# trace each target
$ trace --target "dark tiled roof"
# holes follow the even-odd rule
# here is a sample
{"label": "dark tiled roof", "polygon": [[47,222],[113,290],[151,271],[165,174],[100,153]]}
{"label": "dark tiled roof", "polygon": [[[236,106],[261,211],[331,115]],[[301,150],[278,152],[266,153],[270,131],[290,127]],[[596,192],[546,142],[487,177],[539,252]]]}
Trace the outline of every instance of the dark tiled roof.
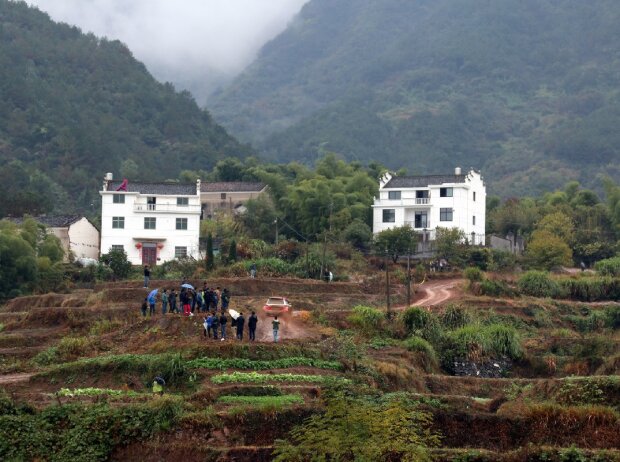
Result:
{"label": "dark tiled roof", "polygon": [[[80,220],[84,216],[78,215],[60,215],[56,216],[45,216],[31,217],[36,221],[48,227],[68,227],[73,224]],[[8,220],[13,222],[17,224],[22,224],[25,218],[5,218]]]}
{"label": "dark tiled roof", "polygon": [[265,188],[266,184],[259,182],[212,182],[208,183],[201,183],[201,192],[257,192],[261,191]]}
{"label": "dark tiled roof", "polygon": [[440,185],[446,183],[465,183],[466,175],[463,174],[459,175],[438,175],[416,176],[393,177],[383,188],[403,188],[426,187],[430,185]]}
{"label": "dark tiled roof", "polygon": [[[127,188],[127,192],[137,192],[141,194],[164,195],[196,195],[196,183],[154,183],[136,182],[128,181]],[[122,183],[121,181],[111,181],[108,185],[107,192],[116,191],[117,189]]]}

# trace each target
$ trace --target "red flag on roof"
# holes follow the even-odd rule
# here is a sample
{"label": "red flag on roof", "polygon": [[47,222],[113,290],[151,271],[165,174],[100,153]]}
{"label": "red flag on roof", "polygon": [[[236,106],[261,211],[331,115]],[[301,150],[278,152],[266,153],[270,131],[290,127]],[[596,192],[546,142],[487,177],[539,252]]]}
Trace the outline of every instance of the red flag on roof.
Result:
{"label": "red flag on roof", "polygon": [[122,182],[120,186],[115,190],[117,191],[127,191],[128,180],[125,177]]}

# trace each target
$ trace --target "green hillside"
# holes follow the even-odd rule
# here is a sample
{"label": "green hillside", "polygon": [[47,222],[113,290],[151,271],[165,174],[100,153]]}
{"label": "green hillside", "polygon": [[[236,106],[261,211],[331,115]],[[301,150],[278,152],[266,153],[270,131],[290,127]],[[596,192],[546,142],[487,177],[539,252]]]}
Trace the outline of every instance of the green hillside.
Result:
{"label": "green hillside", "polygon": [[21,2],[0,0],[0,157],[3,167],[0,177],[0,215],[79,209],[93,212],[91,201],[96,205],[102,175],[108,171],[144,180],[175,179],[183,168],[208,168],[224,157],[246,155],[252,150],[240,144],[215,123],[207,112],[200,109],[188,93],[177,93],[171,85],[158,83],[122,43],[98,38],[91,34],[85,35],[77,28],[52,22],[47,15]]}
{"label": "green hillside", "polygon": [[620,27],[620,3],[610,0],[525,0],[517,2],[506,0],[384,0],[380,2],[369,0],[311,0],[285,32],[265,46],[256,61],[231,85],[210,100],[210,107],[219,122],[240,138],[255,142],[272,160],[313,160],[322,147],[342,154],[348,159],[379,159],[392,168],[408,167],[410,174],[449,171],[455,166],[482,168],[492,192],[507,195],[538,192],[560,186],[572,178],[591,186],[600,172],[620,178]]}

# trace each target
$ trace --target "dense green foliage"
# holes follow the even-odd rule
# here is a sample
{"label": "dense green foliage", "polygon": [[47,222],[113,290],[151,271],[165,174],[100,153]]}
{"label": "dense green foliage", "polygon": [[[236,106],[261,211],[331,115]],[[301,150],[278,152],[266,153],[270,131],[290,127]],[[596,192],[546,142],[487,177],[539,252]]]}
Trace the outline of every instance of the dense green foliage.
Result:
{"label": "dense green foliage", "polygon": [[0,459],[5,460],[21,460],[80,461],[88,462],[108,460],[113,449],[134,440],[146,439],[160,431],[169,429],[181,412],[180,402],[170,399],[160,399],[147,404],[136,404],[120,407],[114,407],[107,404],[100,404],[92,406],[74,405],[51,406],[40,411],[16,406],[2,395],[0,409]]}
{"label": "dense green foliage", "polygon": [[342,369],[342,365],[338,362],[302,357],[289,357],[280,359],[266,360],[252,360],[244,358],[232,358],[228,359],[220,358],[198,358],[186,362],[186,367],[191,368],[220,369],[220,370],[232,368],[237,369],[258,370],[279,369],[293,367],[311,367],[338,370]]}
{"label": "dense green foliage", "polygon": [[30,293],[34,291],[48,291],[62,289],[64,273],[62,267],[63,250],[59,240],[55,236],[46,234],[44,227],[38,224],[32,219],[27,219],[19,226],[4,220],[0,222],[0,300]]}
{"label": "dense green foliage", "polygon": [[251,150],[235,141],[201,109],[187,92],[177,93],[171,85],[158,83],[122,43],[98,38],[66,24],[56,24],[45,14],[20,2],[0,0],[0,160],[4,166],[0,178],[0,216],[79,209],[94,212],[90,202],[99,203],[100,178],[109,171],[130,179],[159,180],[176,177],[181,170],[191,166],[208,167],[224,157],[248,155]]}
{"label": "dense green foliage", "polygon": [[232,373],[226,373],[212,376],[211,381],[216,384],[229,383],[254,383],[259,384],[271,382],[306,382],[322,384],[347,383],[351,380],[339,376],[313,375],[284,373],[274,374],[260,374],[256,372],[245,373],[241,372],[234,372]]}
{"label": "dense green foliage", "polygon": [[221,94],[214,96],[209,104],[220,121],[243,139],[258,141],[263,151],[275,159],[313,160],[325,146],[349,159],[381,159],[391,168],[407,167],[411,173],[441,173],[459,164],[481,168],[492,191],[505,196],[545,191],[572,178],[590,185],[601,171],[618,178],[620,156],[618,86],[620,63],[614,53],[620,46],[618,27],[620,5],[612,0],[576,1],[535,0],[486,2],[442,0],[432,1],[310,0],[284,33],[264,46],[254,64]]}
{"label": "dense green foliage", "polygon": [[560,288],[556,281],[551,279],[548,273],[539,271],[533,271],[529,271],[520,277],[518,283],[518,288],[522,294],[538,297],[552,297],[557,296],[560,292]]}
{"label": "dense green foliage", "polygon": [[275,453],[279,462],[332,461],[370,461],[383,460],[426,461],[430,460],[425,448],[437,446],[440,438],[431,430],[432,416],[401,397],[382,400],[359,398],[352,398],[338,395],[328,400],[325,413],[314,415],[291,432],[291,441],[277,441]]}
{"label": "dense green foliage", "polygon": [[595,267],[596,271],[602,275],[607,276],[620,276],[620,257],[615,257],[613,258],[607,259],[596,262]]}

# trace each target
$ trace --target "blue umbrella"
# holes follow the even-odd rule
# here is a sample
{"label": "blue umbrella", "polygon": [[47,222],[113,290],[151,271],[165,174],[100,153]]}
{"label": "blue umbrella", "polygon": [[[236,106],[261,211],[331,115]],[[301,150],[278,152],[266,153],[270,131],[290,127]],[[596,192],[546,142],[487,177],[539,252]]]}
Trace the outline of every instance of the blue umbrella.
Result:
{"label": "blue umbrella", "polygon": [[194,288],[191,284],[187,283],[185,283],[180,286],[183,288],[193,289],[191,290],[195,289]]}
{"label": "blue umbrella", "polygon": [[158,289],[154,289],[149,293],[147,298],[150,300],[155,300],[155,298],[158,292]]}

